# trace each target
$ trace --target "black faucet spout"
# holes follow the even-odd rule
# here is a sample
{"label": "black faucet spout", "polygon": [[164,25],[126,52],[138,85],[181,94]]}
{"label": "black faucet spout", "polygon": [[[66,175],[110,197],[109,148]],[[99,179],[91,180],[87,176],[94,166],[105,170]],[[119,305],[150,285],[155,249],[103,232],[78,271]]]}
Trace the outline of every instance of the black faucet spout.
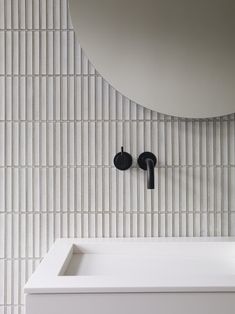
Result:
{"label": "black faucet spout", "polygon": [[146,158],[147,172],[147,189],[153,189],[155,188],[154,179],[154,161],[152,159],[148,158]]}
{"label": "black faucet spout", "polygon": [[138,164],[142,170],[147,170],[147,189],[153,189],[155,188],[154,179],[154,168],[157,162],[157,158],[156,157],[153,153],[149,152],[145,152],[141,154],[138,159]]}

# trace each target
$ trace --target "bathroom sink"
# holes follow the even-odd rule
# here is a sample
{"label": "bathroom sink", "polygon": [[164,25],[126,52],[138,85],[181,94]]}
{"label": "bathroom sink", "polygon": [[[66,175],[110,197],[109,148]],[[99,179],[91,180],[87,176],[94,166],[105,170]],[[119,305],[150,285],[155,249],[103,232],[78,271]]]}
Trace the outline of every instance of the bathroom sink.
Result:
{"label": "bathroom sink", "polygon": [[75,314],[102,314],[132,313],[139,314],[148,313],[171,314],[169,313],[194,314],[202,313],[209,314],[234,314],[235,302],[235,238],[229,238],[218,239],[214,238],[190,239],[169,239],[58,239],[25,286],[26,300],[26,314],[60,314],[64,313]]}

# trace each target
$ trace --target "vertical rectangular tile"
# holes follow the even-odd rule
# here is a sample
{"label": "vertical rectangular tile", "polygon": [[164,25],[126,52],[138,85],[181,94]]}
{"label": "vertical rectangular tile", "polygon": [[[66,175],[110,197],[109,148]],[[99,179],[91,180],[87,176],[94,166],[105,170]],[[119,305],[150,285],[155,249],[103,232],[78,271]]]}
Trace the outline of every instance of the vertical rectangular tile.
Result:
{"label": "vertical rectangular tile", "polygon": [[[22,313],[24,300],[23,285],[53,242],[58,237],[123,237],[158,236],[162,237],[181,236],[231,236],[235,234],[235,201],[233,192],[235,183],[235,146],[234,141],[235,115],[207,120],[192,120],[167,116],[146,109],[124,97],[106,82],[96,71],[79,44],[73,31],[67,0],[22,0],[0,1],[0,145],[3,149],[0,153],[0,273],[4,275],[0,288],[0,313]],[[153,151],[159,159],[155,170],[156,180],[156,189],[150,193],[146,188],[146,173],[138,169],[136,159],[143,150]],[[113,157],[122,147],[133,155],[133,167],[126,172],[120,172],[113,166]]]}

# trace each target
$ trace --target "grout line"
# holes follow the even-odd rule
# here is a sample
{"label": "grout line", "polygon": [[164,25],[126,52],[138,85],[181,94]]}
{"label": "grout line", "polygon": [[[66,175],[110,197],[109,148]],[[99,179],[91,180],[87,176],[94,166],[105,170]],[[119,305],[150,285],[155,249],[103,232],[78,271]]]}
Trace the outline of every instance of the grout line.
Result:
{"label": "grout line", "polygon": [[[164,205],[167,209],[168,205],[168,168],[165,168],[164,175]],[[167,130],[165,120],[163,125],[164,141],[164,157],[165,161],[164,161],[167,166],[168,163],[167,158],[169,151],[168,153],[167,140]],[[166,214],[164,224],[164,236],[167,237],[168,237],[168,218]]]}
{"label": "grout line", "polygon": [[[112,206],[112,168],[109,168],[108,175],[109,190],[108,199],[108,205],[110,209]],[[109,121],[108,128],[109,132],[108,133],[108,139],[109,147],[111,147],[112,135],[112,129]],[[109,217],[109,229],[108,236],[111,237],[112,237],[112,216],[110,212]],[[109,165],[112,164],[112,151],[111,148],[108,155]],[[111,95],[109,90],[109,102],[111,105]],[[95,118],[96,116],[96,110],[95,112]],[[109,88],[110,90],[110,85]],[[116,107],[116,102],[115,105]],[[97,151],[97,146],[96,149]]]}
{"label": "grout line", "polygon": [[42,28],[38,27],[40,28],[4,28],[0,28],[0,32],[75,32],[73,28],[69,29],[71,28]]}
{"label": "grout line", "polygon": [[[145,172],[144,177],[144,192],[142,192],[143,194],[144,211],[146,214],[146,207],[147,189],[147,176]],[[146,121],[144,121],[143,124],[143,133],[140,135],[144,136],[142,137],[143,149],[144,152],[147,151],[146,144]],[[144,215],[144,237],[148,236],[147,235],[147,224],[146,215]],[[145,108],[143,109],[144,113],[144,120],[146,116],[146,110]],[[150,193],[152,192],[151,190]]]}
{"label": "grout line", "polygon": [[[25,305],[23,304],[14,304],[9,303],[5,304],[0,304],[0,307],[5,307],[6,309],[4,309],[4,312],[7,311],[7,306],[8,307],[25,307]],[[19,313],[21,313],[20,310]],[[9,312],[5,312],[8,313],[9,313]]]}
{"label": "grout line", "polygon": [[[22,229],[21,224],[21,218],[19,215],[19,219],[18,236],[19,242],[18,251],[18,256],[21,258],[21,257],[22,251],[21,253],[22,248],[21,241],[20,242]],[[20,117],[20,86],[21,84],[20,77],[18,77],[18,117]],[[22,277],[22,266],[21,259],[20,260],[19,258],[18,277],[19,283],[21,283]],[[21,43],[19,33],[18,35],[19,45],[18,64],[18,72],[20,73],[21,68],[20,67],[20,51],[21,51],[20,47]],[[21,284],[19,284],[18,287],[18,297],[19,303],[21,302],[21,298],[22,290]],[[18,11],[19,25],[20,25],[21,18],[20,10]],[[18,183],[20,183],[19,178],[20,178],[20,174],[18,170]],[[20,195],[19,193],[18,201],[19,203],[18,204],[20,208]],[[19,131],[20,125],[18,125],[18,132],[20,135],[20,129]],[[18,161],[19,159],[19,148],[17,153],[18,155]],[[19,314],[21,313],[21,309],[19,306]],[[19,145],[20,143],[20,137],[19,139]],[[20,189],[17,190],[20,192]]]}
{"label": "grout line", "polygon": [[[186,235],[188,238],[189,234],[189,212],[188,214],[189,206],[189,196],[188,198],[189,192],[189,175],[188,168],[186,168],[185,187],[186,185],[185,191],[185,195],[186,209],[187,207],[186,214],[186,223],[185,227],[186,231]],[[189,134],[188,129],[188,122],[186,122],[185,127],[185,148],[184,146],[186,159],[186,164],[188,164],[188,139],[187,135]]]}
{"label": "grout line", "polygon": [[[132,171],[130,170],[129,182],[130,190],[130,209],[133,208],[133,188],[132,190],[133,184],[133,180]],[[132,154],[133,150],[132,139],[131,141],[132,131],[131,126],[129,126],[129,146],[130,152],[128,153]],[[133,231],[133,223],[134,225],[133,217],[132,218],[129,222],[129,236],[132,237],[134,236]],[[131,111],[132,106],[131,106],[130,102],[128,103],[129,109],[129,117],[133,116],[132,115],[132,109]],[[111,208],[111,206],[108,207]]]}
{"label": "grout line", "polygon": [[[71,233],[70,228],[70,221],[71,217],[70,212],[71,208],[70,197],[70,178],[71,176],[70,169],[67,169],[67,206],[68,210],[67,225],[67,237],[70,237]],[[66,93],[67,99],[66,98],[67,103],[67,120],[70,116],[70,106],[69,97],[71,88],[70,87],[70,79],[66,80],[67,94]],[[67,164],[70,164],[70,125],[66,125],[67,131]],[[66,54],[67,60],[66,64],[67,70],[66,68],[68,74],[69,71],[70,61],[69,55],[70,43],[69,37],[67,32],[66,34],[66,41],[67,45]],[[68,28],[68,3],[66,6],[66,28]]]}
{"label": "grout line", "polygon": [[[208,167],[206,167],[206,193],[207,191],[206,198],[206,202],[207,212],[210,212],[209,211],[209,199],[210,195],[209,194],[209,188],[210,188],[209,184],[209,180]],[[209,144],[208,137],[209,139],[208,132],[208,122],[206,122],[206,133],[205,137],[206,143],[206,152],[205,150],[206,158],[206,164],[210,163],[209,162]],[[210,236],[210,221],[211,223],[210,215],[207,213],[207,236]]]}
{"label": "grout line", "polygon": [[[8,165],[4,165],[0,166],[0,169],[38,169],[43,168],[41,169],[52,168],[59,168],[57,169],[64,168],[68,169],[71,168],[116,168],[112,165],[88,165],[90,164],[85,165],[79,164],[81,165],[50,165],[45,163],[44,165],[36,164],[38,165]],[[227,169],[234,168],[235,166],[235,165],[156,165],[157,170],[158,169],[168,169],[183,168],[187,169],[188,168],[201,168],[207,169],[205,168],[211,169],[215,168],[216,169]],[[138,166],[134,164],[133,168],[138,168]]]}
{"label": "grout line", "polygon": [[[57,192],[56,188],[57,176],[58,175],[55,167],[53,167],[53,223],[52,227],[53,233],[53,241],[55,241],[56,237],[56,221],[55,217],[56,205],[56,196]],[[57,77],[53,76],[53,104],[52,102],[53,110],[53,119],[57,118],[56,117],[56,78]],[[53,130],[53,157],[53,163],[55,166],[56,162],[56,124],[54,124],[52,128]],[[55,34],[53,33],[53,59],[53,63],[52,65],[53,69],[53,73],[57,72],[56,71],[56,67],[55,56],[54,57],[55,51]],[[53,0],[53,25],[55,25],[55,3]]]}
{"label": "grout line", "polygon": [[48,77],[55,77],[62,78],[60,77],[67,78],[74,78],[79,77],[83,78],[84,77],[89,77],[91,78],[102,77],[98,74],[93,74],[79,73],[79,74],[75,72],[71,74],[72,73],[59,73],[61,74],[55,73],[41,73],[43,72],[35,73],[28,73],[28,71],[25,71],[25,73],[21,73],[19,70],[17,75],[17,73],[4,73],[6,74],[0,73],[0,77],[5,78],[24,77],[39,77],[37,78],[43,77],[47,78]]}
{"label": "grout line", "polygon": [[[195,175],[196,177],[195,171],[195,167],[193,167],[192,170],[192,199],[193,217],[193,231],[192,229],[193,236],[196,236],[197,230],[196,220],[196,216],[194,211],[195,207]],[[192,123],[192,148],[191,146],[192,154],[192,163],[194,166],[195,162],[195,133],[196,129],[195,127],[195,123]]]}
{"label": "grout line", "polygon": [[[217,172],[216,170],[218,169],[214,169],[213,174],[213,182],[214,200],[214,235],[217,235],[218,233],[218,229],[217,231],[218,226],[217,217]],[[213,125],[213,162],[216,162],[216,153],[217,149],[216,140],[216,123],[214,120]]]}
{"label": "grout line", "polygon": [[[4,265],[3,270],[4,268],[3,275],[4,280],[3,283],[3,294],[4,310],[4,314],[7,314],[6,303],[7,305],[7,265],[6,261],[4,261]],[[7,238],[8,232],[7,228],[8,226],[7,221],[7,217],[5,214],[4,221],[4,227],[3,225],[4,230],[3,249],[4,258],[5,257],[7,257]],[[4,169],[4,211],[8,210],[7,209],[6,195],[7,195],[6,189],[7,185],[7,171],[8,170]],[[4,107],[4,118],[6,119],[7,115],[6,114],[7,92],[6,94],[7,88],[6,84],[7,84],[6,78],[4,81],[4,94],[5,98]],[[4,71],[6,71],[7,57],[7,51],[6,47],[7,47],[6,43],[7,39],[6,37],[6,33],[5,32],[4,41],[4,57],[5,55]],[[6,157],[7,159],[6,152],[6,143],[7,139],[6,130],[6,123],[4,126],[4,148],[5,146],[4,155],[4,164],[6,164]],[[4,0],[4,25],[6,25],[6,18],[7,14],[6,9],[6,0]]]}
{"label": "grout line", "polygon": [[[32,119],[34,120],[36,115],[35,110],[36,112],[35,105],[35,86],[36,86],[35,82],[35,78],[33,75],[32,80]],[[36,244],[35,246],[36,240],[35,232],[36,228],[36,223],[34,215],[33,214],[33,218],[32,222],[33,226],[32,238],[33,248],[32,247],[33,253],[33,257],[37,256],[36,255]],[[32,127],[32,159],[33,165],[35,162],[35,125],[33,122]],[[35,172],[33,168],[32,171],[32,185],[33,183],[32,190],[32,210],[35,211],[35,189],[34,185],[35,181]],[[32,37],[32,71],[34,75],[34,71],[35,55],[34,56],[35,49],[34,34]],[[27,13],[27,0],[25,0],[25,17]],[[33,1],[32,3],[32,10],[31,14],[33,15],[34,3]],[[33,269],[35,269],[36,265],[34,261],[33,262]],[[25,23],[27,21],[27,17],[26,19]]]}
{"label": "grout line", "polygon": [[[60,231],[59,236],[62,237],[64,236],[63,215],[62,216],[63,208],[63,199],[64,201],[63,192],[63,181],[64,177],[63,173],[63,169],[61,167],[60,172],[60,189],[59,187],[60,195],[60,207],[61,211],[60,218]],[[61,76],[59,82],[60,94],[59,101],[60,115],[60,119],[63,119],[63,106],[62,102],[63,98],[63,88],[61,80],[63,80]],[[60,153],[59,151],[60,157],[60,162],[63,166],[64,163],[63,154],[63,126],[64,125],[60,124]],[[60,32],[59,41],[60,53],[59,62],[59,66],[61,72],[62,70],[62,51],[63,53],[62,45],[62,35]],[[62,20],[61,22],[62,15],[61,0],[59,0],[59,22],[61,27]]]}
{"label": "grout line", "polygon": [[[39,227],[38,237],[39,255],[42,256],[42,217],[40,213],[39,216],[39,224],[38,229]],[[42,116],[42,79],[43,78],[39,77],[39,117],[41,120]],[[40,168],[38,172],[39,178],[39,200],[40,208],[42,205],[42,189],[43,185],[42,178],[42,168]],[[41,75],[42,67],[42,37],[40,32],[39,34],[39,72]],[[42,136],[41,132],[39,132],[39,164],[41,167],[42,163]],[[41,6],[39,1],[39,10],[38,14],[39,18],[39,25],[41,25],[42,21],[41,22],[42,17]],[[39,130],[42,131],[42,128]]]}
{"label": "grout line", "polygon": [[[200,201],[199,199],[200,217],[200,236],[203,236],[203,217],[201,211],[202,211],[202,207],[203,189],[202,179],[203,177],[202,169],[200,166],[199,175],[199,182],[200,180],[199,189],[199,193]],[[199,164],[202,164],[202,154],[203,150],[202,141],[202,124],[203,123],[199,122]]]}
{"label": "grout line", "polygon": [[[81,194],[81,205],[82,213],[80,214],[83,214],[84,206],[84,165],[84,124],[82,124],[81,127],[80,141],[81,143],[81,165],[82,165],[80,173],[81,179],[80,196]],[[81,110],[80,108],[81,114],[81,118],[85,117],[84,116],[84,81],[85,80],[81,79],[81,96],[80,94],[81,100]],[[81,218],[81,231],[80,231],[82,239],[84,236],[84,215],[82,215]],[[83,57],[83,52],[81,49],[81,72],[83,72],[83,61],[82,63]]]}
{"label": "grout line", "polygon": [[[161,177],[160,179],[161,173],[160,168],[158,164],[155,166],[157,166],[159,170],[158,173],[158,237],[162,236],[161,235],[161,208],[161,193],[160,186],[161,188],[160,182],[161,184]],[[160,152],[160,132],[159,123],[157,123],[157,150],[159,155],[159,159],[161,157]],[[157,117],[159,117],[159,115],[161,114],[157,113]],[[158,161],[161,162],[161,160]]]}
{"label": "grout line", "polygon": [[[31,122],[40,123],[64,123],[79,122],[83,123],[84,122],[114,122],[118,123],[121,122],[126,123],[130,123],[135,122],[133,123],[142,122],[157,123],[159,122],[164,123],[169,122],[167,123],[171,123],[170,120],[156,119],[151,120],[149,119],[83,119],[59,119],[61,120],[53,119],[55,120],[47,119],[26,119],[11,119],[11,120],[6,118],[6,120],[1,118],[0,123],[33,123]],[[179,120],[172,121],[173,122],[172,123],[184,122],[186,122],[179,119]],[[195,120],[195,122],[202,122],[199,120]],[[221,120],[224,122],[228,122],[228,120]],[[208,120],[207,122],[213,122],[217,120],[212,121]],[[32,78],[36,78],[38,76],[32,76]],[[190,120],[186,121],[189,122],[193,122]],[[231,123],[231,121],[235,121],[235,120],[230,120]],[[38,77],[41,78],[41,76]]]}
{"label": "grout line", "polygon": [[[77,163],[78,154],[77,145],[77,122],[76,124],[74,120],[74,163]],[[77,106],[78,102],[77,93],[77,78],[75,78],[74,81],[74,114],[75,120],[77,117]],[[77,194],[77,169],[75,169],[74,174],[74,208],[77,208],[77,201],[78,203]],[[75,41],[75,33],[74,33],[73,37],[73,41],[74,59],[74,71],[75,71],[77,64],[76,58],[75,57],[77,53],[77,51]],[[78,236],[77,231],[77,224],[74,218],[74,236],[76,237]]]}
{"label": "grout line", "polygon": [[[232,186],[231,175],[230,170],[229,172],[227,168],[227,188],[228,206],[228,222],[227,220],[228,228],[228,236],[231,236],[232,232],[231,223],[231,195],[230,188],[228,187]],[[227,125],[227,159],[228,165],[230,162],[230,151],[231,153],[230,144],[230,133],[231,127],[230,120]]]}
{"label": "grout line", "polygon": [[175,225],[174,212],[175,214],[175,166],[174,168],[175,162],[175,142],[174,131],[176,130],[172,129],[175,127],[171,124],[171,134],[170,132],[171,138],[171,163],[173,167],[172,169],[171,176],[172,180],[171,184],[172,188],[172,200],[171,204],[172,208],[172,215],[173,213],[172,220],[172,231],[171,236],[176,236]]}
{"label": "grout line", "polygon": [[[95,204],[99,203],[98,202],[98,190],[97,192],[98,178],[97,180],[98,172],[96,167],[95,169],[95,174],[94,197]],[[97,147],[98,138],[97,134],[97,130],[95,127],[95,141],[94,146],[95,164],[97,161],[98,156]],[[94,234],[95,232],[95,237],[98,237],[98,220],[97,209],[97,205],[95,208],[95,227]],[[95,78],[95,85],[94,90],[95,96],[94,94],[95,102],[95,119],[97,116],[97,112],[96,108],[98,103],[97,97],[97,82]]]}
{"label": "grout line", "polygon": [[[28,257],[29,253],[29,249],[30,245],[29,244],[30,238],[28,237],[29,231],[29,219],[28,221],[29,216],[27,215],[29,207],[28,204],[28,188],[27,190],[28,184],[28,167],[27,169],[28,161],[28,124],[24,126],[24,139],[25,147],[24,156],[25,160],[24,160],[26,168],[23,170],[24,176],[25,183],[24,181],[25,195],[25,209],[26,213],[25,222],[25,237],[26,235],[25,242],[25,254],[26,258]],[[27,93],[28,83],[28,77],[25,77],[24,83],[25,85],[25,92],[24,90],[25,98],[25,118],[27,121],[28,117],[28,97]],[[26,260],[25,270],[26,278],[28,279],[29,274],[29,270],[28,263]],[[25,53],[25,70],[27,74],[28,68],[27,53],[26,55]],[[25,51],[27,51],[27,44],[28,42],[27,38],[27,34],[25,34]],[[20,150],[20,145],[19,148]]]}
{"label": "grout line", "polygon": [[[221,207],[223,210],[224,202],[224,173],[222,168],[220,173],[221,179]],[[223,130],[222,121],[220,121],[220,158],[222,163],[223,161],[223,152],[221,148],[223,147]],[[221,218],[221,236],[224,236],[224,218],[223,211],[222,209]]]}
{"label": "grout line", "polygon": [[[29,215],[52,214],[57,214],[66,213],[67,211],[67,207],[66,209],[54,211],[54,209],[52,208],[47,211],[47,210],[28,211],[24,211],[17,209],[11,209],[13,210],[7,212],[3,209],[0,209],[0,215],[25,215],[25,214]],[[200,208],[193,210],[182,209],[181,211],[176,211],[173,214],[170,207],[168,210],[164,210],[160,214],[157,209],[152,211],[153,214],[159,214],[163,215],[167,214],[178,215],[187,213],[192,214],[195,212],[197,214],[203,213],[205,214],[209,213],[212,214],[215,212],[212,210],[207,211],[207,208],[201,209]],[[71,210],[70,213],[85,214],[91,213],[94,214],[102,214],[103,212],[107,214],[110,213],[116,213],[116,210],[109,210],[101,209],[97,211],[96,209],[84,212],[82,209],[75,208],[75,210]],[[122,213],[129,214],[137,214],[138,212],[142,214],[151,215],[150,209],[149,211],[145,213],[145,210],[138,207],[137,209],[133,210],[125,209],[121,208],[119,211]],[[228,214],[230,212],[231,214],[235,214],[235,208],[229,211],[226,209],[222,208],[221,210],[216,213],[224,213]]]}
{"label": "grout line", "polygon": [[[50,138],[48,124],[46,124],[45,127],[46,138],[45,139],[46,159],[46,166],[48,165],[49,161],[49,136]],[[46,119],[50,118],[49,117],[49,83],[48,76],[45,78],[46,82],[46,91],[45,89],[46,97]],[[48,211],[49,205],[49,169],[47,166],[46,171],[46,211]],[[49,217],[47,213],[46,220],[46,251],[49,251],[50,241],[49,230],[50,232],[49,223]],[[48,72],[49,66],[49,43],[48,32],[46,32],[46,72]],[[48,27],[48,2],[46,2],[46,27]]]}
{"label": "grout line", "polygon": [[9,257],[3,258],[5,257],[0,257],[0,260],[5,261],[25,261],[32,260],[30,261],[36,260],[40,260],[43,258],[39,257],[34,257],[26,256],[24,257]]}
{"label": "grout line", "polygon": [[[120,172],[116,171],[115,180],[116,180],[115,184],[116,188],[116,224],[115,229],[116,235],[114,236],[119,237],[119,228],[118,230],[119,222],[119,210],[118,212],[119,204],[119,173]],[[118,137],[117,135],[118,131],[117,124],[115,124],[115,140],[116,152],[119,152],[120,148],[118,146]],[[115,100],[116,108],[115,106],[116,118],[118,114],[117,108],[118,104],[118,93],[119,92],[115,91]],[[102,79],[102,96],[103,94],[103,83],[104,81]],[[102,107],[102,115],[104,110],[103,107],[102,105]],[[102,98],[102,102],[103,104],[103,100]]]}
{"label": "grout line", "polygon": [[[122,205],[125,206],[126,206],[126,192],[125,194],[126,188],[126,173],[124,170],[122,179],[123,177],[122,191],[121,191],[123,196],[122,199]],[[122,133],[122,146],[127,147],[126,137],[123,135],[126,134],[125,126],[123,122],[121,123]],[[122,236],[124,237],[128,236],[126,234],[126,219],[125,215],[122,215]],[[122,114],[122,118],[124,114],[124,98],[125,97],[121,96],[121,100]],[[110,87],[109,88],[110,90]]]}
{"label": "grout line", "polygon": [[178,160],[180,166],[179,169],[179,214],[179,236],[181,237],[183,236],[182,227],[182,170],[181,172],[182,168],[182,149],[183,149],[180,138],[181,136],[182,130],[180,120],[178,123],[178,142],[179,158],[179,162]]}
{"label": "grout line", "polygon": [[[105,176],[107,180],[108,184],[108,189],[107,202],[108,208],[111,208],[112,206],[111,195],[112,188],[111,167],[109,170],[104,173],[106,174]],[[112,216],[110,212],[108,215],[104,215],[105,219],[105,227],[107,230],[107,232],[105,232],[105,237],[112,237]],[[108,123],[108,130],[107,139],[108,147],[111,148],[111,144],[112,136],[110,123]],[[107,154],[107,157],[109,165],[113,164],[112,163],[112,150],[110,149]],[[110,86],[109,87],[108,100],[109,104],[113,104],[111,99]],[[96,80],[95,82],[95,98],[97,93],[96,88]],[[95,109],[95,119],[97,116],[97,114]],[[107,224],[106,218],[108,221],[108,228],[106,228]],[[95,148],[97,151],[97,148],[95,144]],[[109,117],[110,119],[110,114]]]}
{"label": "grout line", "polygon": [[[15,256],[14,255],[14,242],[13,237],[14,239],[14,218],[12,214],[11,219],[11,234],[10,239],[11,255]],[[11,208],[13,205],[13,181],[14,177],[13,173],[13,169],[11,169],[9,177],[10,179],[10,189],[9,193],[11,197],[10,204]],[[11,70],[13,74],[14,66],[14,54],[13,56],[14,50],[14,40],[12,34],[11,35],[11,45],[12,49],[11,54]],[[10,104],[11,110],[11,119],[13,116],[13,79],[11,79],[11,106]],[[13,128],[11,124],[11,146],[12,144],[11,151],[11,161],[13,164]],[[15,264],[11,263],[11,281],[14,283],[15,275],[14,265]],[[15,297],[14,288],[14,284],[12,284],[11,285],[11,302],[13,301],[14,302]],[[13,0],[11,0],[11,25],[13,25]]]}
{"label": "grout line", "polygon": [[[91,194],[91,169],[92,168],[88,167],[87,180],[88,197],[87,197],[88,217],[88,237],[91,237],[91,227],[90,208],[91,204],[90,200]],[[91,141],[90,137],[91,131],[90,133],[91,124],[87,125],[87,161],[90,166],[91,161],[90,156],[91,151],[90,146],[90,141]],[[90,88],[90,80],[88,76],[87,81],[87,93],[88,91],[87,100],[87,115],[89,118],[91,110],[91,106],[90,93],[89,94]],[[102,220],[102,236],[104,232],[103,225],[103,218]],[[90,63],[88,63],[88,72],[90,72]],[[104,182],[103,173],[103,169],[102,172],[102,182]],[[103,196],[102,194],[102,203],[103,201]],[[105,189],[102,189],[103,195],[104,193],[103,190]],[[102,164],[103,162],[103,157],[102,159]]]}
{"label": "grout line", "polygon": [[[137,174],[136,176],[137,182],[136,187],[137,193],[136,200],[137,204],[140,204],[140,172],[138,168],[138,165],[136,165],[137,170]],[[136,138],[136,146],[137,156],[136,155],[137,159],[141,152],[140,150],[138,138],[139,133],[139,129],[137,123],[136,124],[135,132]],[[137,237],[140,237],[140,221],[139,210],[137,207]],[[137,113],[136,118],[139,124],[139,108],[137,105]]]}

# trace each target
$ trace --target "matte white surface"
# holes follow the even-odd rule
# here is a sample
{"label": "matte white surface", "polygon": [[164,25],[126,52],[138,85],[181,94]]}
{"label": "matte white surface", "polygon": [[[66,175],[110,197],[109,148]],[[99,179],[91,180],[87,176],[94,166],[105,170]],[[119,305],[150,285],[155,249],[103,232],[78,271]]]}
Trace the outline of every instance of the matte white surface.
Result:
{"label": "matte white surface", "polygon": [[70,0],[70,7],[73,24],[80,42],[87,55],[96,68],[111,85],[130,99],[148,108],[159,112],[177,116],[190,117],[210,117],[228,114],[235,112],[235,4],[234,0],[144,0]]}
{"label": "matte white surface", "polygon": [[91,239],[87,240],[71,239],[62,239],[57,241],[31,278],[25,288],[25,293],[73,293],[148,292],[216,292],[235,291],[235,243],[233,238],[227,239],[178,239],[173,240],[161,239]]}
{"label": "matte white surface", "polygon": [[235,302],[235,293],[134,293],[98,294],[94,294],[31,294],[26,296],[26,314],[85,314],[140,314],[199,314],[234,314]]}
{"label": "matte white surface", "polygon": [[165,250],[161,246],[157,246],[148,249],[154,250],[154,254],[150,254],[147,252],[143,252],[142,248],[137,249],[135,252],[129,252],[128,254],[104,253],[101,254],[97,253],[73,254],[69,264],[64,274],[68,276],[112,276],[115,278],[132,278],[137,279],[138,277],[150,280],[154,279],[158,280],[163,277],[171,277],[171,281],[174,276],[180,276],[183,281],[185,277],[189,276],[192,278],[200,276],[208,276],[235,275],[235,260],[234,253],[230,260],[224,249],[218,248],[218,255],[220,254],[224,257],[218,256],[209,248],[205,247],[205,248],[210,256],[204,256],[201,248],[198,248],[192,245],[193,252],[188,247],[182,249],[187,250],[186,253],[181,251],[181,247],[176,254],[174,247],[168,246],[169,250],[174,251],[166,257],[165,254]]}

